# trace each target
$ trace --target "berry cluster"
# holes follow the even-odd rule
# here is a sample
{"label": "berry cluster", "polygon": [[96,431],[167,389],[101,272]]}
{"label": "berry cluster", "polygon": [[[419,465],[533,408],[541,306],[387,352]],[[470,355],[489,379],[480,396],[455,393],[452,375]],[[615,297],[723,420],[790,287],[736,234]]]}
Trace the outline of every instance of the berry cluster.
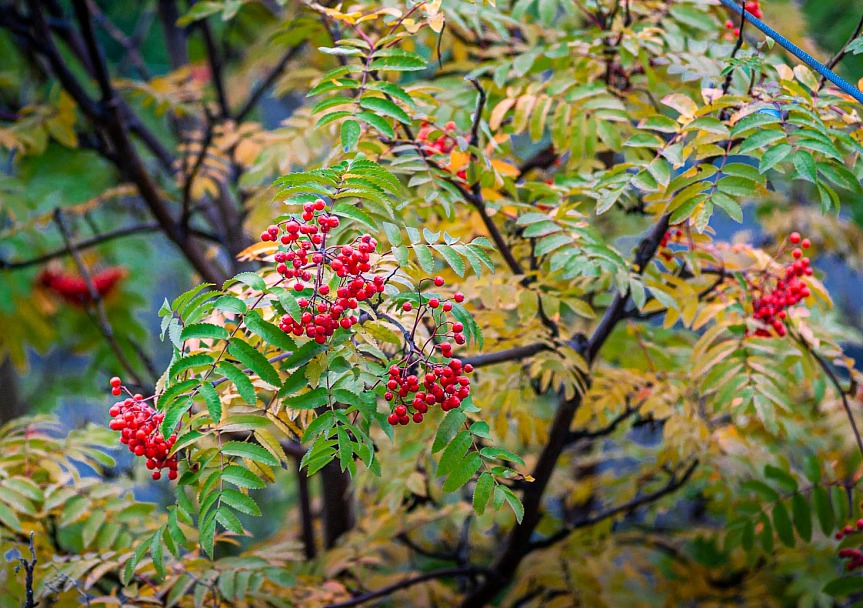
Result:
{"label": "berry cluster", "polygon": [[[439,405],[443,411],[455,410],[470,393],[470,380],[468,376],[473,370],[473,366],[453,357],[453,343],[461,345],[466,342],[463,323],[448,320],[447,315],[453,308],[452,302],[460,303],[464,301],[464,295],[457,291],[450,300],[434,296],[426,298],[419,294],[419,306],[411,335],[412,339],[418,325],[427,315],[431,317],[431,334],[425,344],[419,347],[411,341],[408,345],[409,352],[400,362],[390,367],[384,397],[393,406],[387,421],[392,425],[406,425],[411,421],[421,423],[430,406]],[[441,276],[433,280],[434,286],[441,287],[446,283]],[[414,307],[409,301],[402,305],[403,312],[411,312]],[[424,351],[431,344],[430,355]]]}
{"label": "berry cluster", "polygon": [[665,260],[670,261],[673,257],[673,252],[669,247],[668,249],[669,242],[677,243],[682,241],[684,234],[681,229],[667,230],[660,242],[658,254]]}
{"label": "berry cluster", "polygon": [[[433,156],[439,154],[448,154],[454,149],[456,142],[454,135],[456,128],[456,124],[452,121],[448,121],[444,127],[444,134],[432,142],[429,135],[437,128],[424,121],[417,135],[417,140],[422,146],[425,154]],[[461,169],[455,174],[462,179],[467,179],[466,169]]]}
{"label": "berry cluster", "polygon": [[[110,429],[121,432],[120,442],[126,445],[133,454],[146,458],[146,467],[152,471],[152,478],[158,481],[161,477],[161,470],[168,468],[168,479],[175,480],[178,476],[178,459],[176,455],[168,456],[176,441],[176,435],[172,435],[166,439],[158,429],[164,418],[163,414],[158,412],[145,402],[142,395],[136,394],[115,403],[108,412],[113,418],[109,424]],[[110,380],[113,395],[118,396],[122,391],[120,378],[115,377]]]}
{"label": "berry cluster", "polygon": [[[840,558],[848,560],[846,564],[846,570],[851,571],[863,566],[863,551],[859,548],[843,548],[839,550],[838,555]],[[863,531],[863,518],[856,521],[856,527],[847,524],[842,530],[836,532],[835,537],[837,540],[841,540],[845,537],[855,532]]]}
{"label": "berry cluster", "polygon": [[[354,312],[362,302],[384,291],[386,281],[380,276],[365,277],[371,269],[371,255],[377,250],[378,242],[368,234],[359,237],[351,244],[326,247],[326,235],[340,224],[338,217],[329,213],[323,198],[304,205],[300,220],[291,219],[269,227],[261,236],[262,241],[280,242],[280,249],[275,255],[276,271],[287,280],[291,280],[293,290],[299,294],[309,287],[313,288],[311,297],[302,297],[296,300],[302,312],[299,321],[286,313],[278,325],[283,331],[299,337],[304,335],[322,345],[339,327],[348,329],[359,321]],[[338,279],[335,298],[329,298],[331,287],[323,272],[327,266]]]}
{"label": "berry cluster", "polygon": [[[756,0],[752,2],[746,2],[744,6],[745,11],[746,11],[756,18],[761,19],[763,16],[759,1]],[[735,38],[740,37],[740,29],[735,24],[733,20],[730,19],[725,22],[725,28],[731,32]]]}
{"label": "berry cluster", "polygon": [[[86,281],[80,276],[46,268],[39,274],[37,279],[38,283],[45,287],[70,304],[81,306],[91,303],[93,299]],[[101,297],[107,296],[127,274],[125,267],[115,265],[93,274],[90,278],[96,293]]]}
{"label": "berry cluster", "polygon": [[753,335],[761,337],[770,337],[771,329],[781,337],[786,335],[787,331],[784,322],[787,316],[786,309],[797,304],[810,295],[810,290],[800,278],[814,274],[808,257],[803,257],[803,249],[810,248],[810,241],[801,237],[800,233],[794,232],[789,237],[789,241],[794,245],[801,245],[793,249],[792,254],[794,261],[789,263],[784,267],[772,288],[757,290],[761,291],[761,295],[753,300],[753,316],[763,327],[757,328]]}

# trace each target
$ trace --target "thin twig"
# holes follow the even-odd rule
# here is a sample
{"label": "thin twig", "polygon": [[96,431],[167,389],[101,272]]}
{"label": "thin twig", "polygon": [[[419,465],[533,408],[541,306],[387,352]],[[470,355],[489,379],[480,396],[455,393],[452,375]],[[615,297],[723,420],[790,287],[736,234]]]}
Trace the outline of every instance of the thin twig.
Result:
{"label": "thin twig", "polygon": [[350,608],[372,600],[388,596],[397,591],[428,581],[444,578],[486,576],[490,574],[487,570],[473,566],[465,566],[467,567],[446,568],[425,573],[412,578],[408,578],[375,591],[367,592],[345,601],[326,605],[324,608]]}
{"label": "thin twig", "polygon": [[54,214],[54,220],[60,232],[67,249],[73,260],[87,287],[90,300],[95,308],[95,320],[97,325],[121,366],[136,385],[143,388],[147,387],[142,380],[120,347],[106,313],[103,301],[90,276],[77,250],[72,242],[70,235],[62,217],[62,211],[58,208]]}
{"label": "thin twig", "polygon": [[[833,70],[846,55],[849,47],[852,42],[858,38],[863,30],[863,15],[861,18],[852,34],[836,55],[826,64],[826,67]],[[819,85],[819,89],[824,86],[827,80],[828,79],[823,75]]]}
{"label": "thin twig", "polygon": [[250,94],[247,100],[234,117],[237,122],[243,122],[256,106],[262,97],[274,83],[285,69],[289,63],[297,54],[304,45],[299,45],[292,48],[285,53],[277,64],[270,71],[261,82]]}
{"label": "thin twig", "polygon": [[845,411],[847,416],[859,450],[863,457],[863,440],[860,433],[849,402],[846,391],[842,387],[838,378],[832,368],[822,356],[809,344],[800,335],[792,334],[798,343],[812,356],[822,369],[835,387],[840,396]]}

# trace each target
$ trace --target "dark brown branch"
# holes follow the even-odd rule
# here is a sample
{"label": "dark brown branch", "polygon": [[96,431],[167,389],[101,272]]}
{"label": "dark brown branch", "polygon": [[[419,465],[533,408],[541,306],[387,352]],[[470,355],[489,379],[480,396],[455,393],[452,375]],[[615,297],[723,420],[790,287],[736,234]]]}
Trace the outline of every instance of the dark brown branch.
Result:
{"label": "dark brown branch", "polygon": [[54,216],[54,220],[60,232],[67,249],[73,260],[87,287],[89,297],[95,309],[94,321],[125,372],[134,383],[143,389],[150,389],[144,383],[122,350],[107,316],[103,301],[90,276],[78,252],[71,241],[71,237],[63,220],[61,209],[56,209]]}
{"label": "dark brown branch", "polygon": [[[89,9],[93,17],[95,23],[100,27],[117,43],[124,49],[125,55],[124,63],[126,61],[132,64],[137,71],[140,77],[146,80],[150,79],[151,75],[138,49],[138,39],[130,38],[105,15],[93,0],[87,0]],[[143,20],[147,14],[151,14],[148,10],[141,15]]]}
{"label": "dark brown branch", "polygon": [[188,52],[186,42],[185,30],[176,25],[180,16],[176,0],[158,0],[158,13],[161,23],[166,43],[168,58],[174,71],[188,63]]}
{"label": "dark brown branch", "polygon": [[243,105],[234,118],[237,122],[241,122],[247,118],[248,114],[252,112],[260,100],[282,73],[290,62],[304,45],[299,45],[288,50],[264,78],[261,82],[250,94],[247,100]]}
{"label": "dark brown branch", "polygon": [[500,351],[465,357],[460,358],[464,364],[471,364],[476,368],[511,361],[519,361],[543,351],[554,350],[550,344],[539,342],[502,350]]}
{"label": "dark brown branch", "polygon": [[302,457],[295,457],[298,483],[298,499],[300,514],[302,540],[304,547],[304,552],[306,559],[314,559],[316,556],[316,548],[314,528],[314,520],[311,507],[311,501],[307,471],[302,470],[300,465]]}
{"label": "dark brown branch", "polygon": [[630,512],[640,507],[654,502],[665,496],[674,492],[686,483],[698,465],[697,458],[688,466],[680,476],[672,475],[665,486],[651,493],[643,495],[621,505],[616,506],[581,520],[543,540],[530,543],[530,551],[546,548],[563,540],[574,530],[591,526],[604,520],[621,514]]}
{"label": "dark brown branch", "polygon": [[416,543],[411,539],[405,530],[394,537],[394,539],[407,547],[419,555],[432,559],[443,561],[455,562],[459,562],[459,556],[457,551],[442,552],[429,550]]}
{"label": "dark brown branch", "polygon": [[[134,225],[101,234],[95,237],[81,241],[73,245],[74,250],[82,251],[116,239],[159,231],[160,227],[158,223],[153,222],[142,224]],[[67,256],[70,252],[68,246],[30,259],[18,261],[7,261],[0,258],[0,270],[17,270],[40,265],[54,259]]]}
{"label": "dark brown branch", "polygon": [[594,439],[607,436],[614,432],[623,422],[637,413],[640,409],[640,405],[635,407],[627,406],[623,412],[616,417],[606,426],[593,431],[571,431],[567,439],[568,444],[584,439]]}
{"label": "dark brown branch", "polygon": [[224,85],[223,72],[223,63],[213,38],[212,32],[207,21],[203,20],[200,24],[203,34],[212,81],[216,92],[222,118],[228,118],[230,115],[230,108],[228,102]]}
{"label": "dark brown branch", "polygon": [[[825,66],[832,71],[846,55],[850,44],[860,36],[863,31],[863,15],[849,38],[840,50]],[[823,75],[819,84],[819,88],[823,87],[827,80]]]}
{"label": "dark brown branch", "polygon": [[797,342],[813,357],[828,377],[839,394],[857,444],[858,449],[863,457],[863,440],[860,433],[846,392],[842,387],[840,381],[831,367],[823,357],[810,345],[800,335],[792,334]]}
{"label": "dark brown branch", "polygon": [[[534,481],[525,485],[522,499],[524,514],[522,522],[514,528],[492,568],[495,576],[488,579],[471,593],[466,596],[461,604],[462,608],[479,608],[491,602],[505,586],[505,582],[511,580],[522,560],[530,550],[531,538],[541,518],[542,499],[561,454],[566,445],[571,423],[581,403],[581,393],[572,399],[561,400],[550,427],[546,444],[540,454],[532,473]],[[624,318],[629,297],[628,293],[623,296],[617,294],[592,335],[583,346],[583,352],[589,366],[592,362],[618,322]],[[639,274],[643,272],[656,252],[669,224],[669,215],[663,215],[649,232],[639,246],[634,257],[634,264]],[[585,380],[588,385],[590,381],[588,376]]]}
{"label": "dark brown branch", "polygon": [[[206,281],[221,284],[228,276],[175,221],[158,188],[149,174],[129,137],[128,126],[122,111],[122,104],[116,95],[107,77],[107,70],[103,64],[94,68],[103,93],[103,103],[99,107],[88,97],[68,68],[54,45],[51,33],[41,13],[40,3],[36,0],[30,0],[30,6],[37,32],[41,39],[37,50],[46,54],[53,70],[65,88],[76,100],[97,128],[103,129],[115,149],[117,166],[137,187],[143,199],[169,239],[182,250],[187,259]],[[91,49],[92,59],[101,63],[101,54],[98,49],[88,9],[85,0],[76,0],[75,6],[87,47]]]}
{"label": "dark brown branch", "polygon": [[21,566],[25,571],[25,601],[23,605],[24,608],[36,608],[37,604],[35,600],[34,589],[34,573],[35,567],[38,562],[34,545],[34,532],[30,531],[29,548],[31,556],[29,560],[23,557],[18,557],[19,564],[15,568],[16,574]]}
{"label": "dark brown branch", "polygon": [[375,591],[364,593],[346,601],[329,604],[324,608],[350,608],[379,598],[386,597],[397,591],[411,587],[424,582],[443,578],[464,577],[489,576],[491,573],[484,569],[472,566],[441,569],[425,573],[412,578],[408,578]]}
{"label": "dark brown branch", "polygon": [[519,166],[517,175],[515,181],[518,182],[531,170],[536,168],[547,169],[552,166],[559,156],[554,150],[553,146],[549,145],[523,161]]}

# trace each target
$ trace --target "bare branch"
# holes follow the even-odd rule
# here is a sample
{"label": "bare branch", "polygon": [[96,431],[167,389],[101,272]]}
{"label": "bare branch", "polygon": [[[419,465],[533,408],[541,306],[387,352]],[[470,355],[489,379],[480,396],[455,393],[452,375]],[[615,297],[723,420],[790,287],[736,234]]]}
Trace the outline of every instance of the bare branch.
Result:
{"label": "bare branch", "polygon": [[234,118],[238,122],[242,122],[247,118],[248,114],[252,112],[260,100],[282,73],[290,62],[297,54],[304,45],[300,45],[290,49],[285,53],[277,64],[270,71],[259,84],[250,94],[248,98]]}
{"label": "bare branch", "polygon": [[441,569],[425,573],[412,578],[408,578],[375,591],[364,593],[348,600],[327,605],[323,608],[350,608],[380,598],[388,596],[395,592],[424,582],[443,578],[487,576],[491,575],[490,571],[474,566],[461,567]]}
{"label": "bare branch", "polygon": [[214,40],[211,29],[207,21],[203,19],[200,24],[203,34],[213,84],[216,92],[222,118],[228,118],[230,115],[230,109],[228,102],[224,85],[222,56],[219,53]]}
{"label": "bare branch", "polygon": [[500,351],[465,357],[461,358],[463,364],[471,364],[476,368],[511,361],[518,361],[544,351],[553,350],[553,346],[547,343],[541,342],[505,349]]}
{"label": "bare branch", "polygon": [[651,493],[637,497],[628,502],[608,509],[579,521],[572,525],[559,531],[546,539],[531,543],[529,549],[531,551],[546,548],[563,540],[574,530],[592,526],[599,522],[617,515],[630,512],[644,505],[652,503],[669,494],[673,493],[687,482],[698,465],[698,461],[696,458],[684,471],[680,476],[672,475],[665,486]]}
{"label": "bare branch", "polygon": [[117,340],[107,316],[103,301],[90,276],[78,252],[72,243],[70,235],[62,217],[62,211],[58,208],[54,215],[54,220],[61,234],[65,244],[77,267],[87,287],[90,299],[95,309],[94,320],[124,371],[139,387],[148,388],[123,352]]}
{"label": "bare branch", "polygon": [[[863,15],[849,38],[840,50],[825,66],[832,71],[842,60],[847,54],[849,45],[860,36],[863,31]],[[819,84],[819,88],[823,87],[827,80],[826,76],[822,76],[821,80]]]}

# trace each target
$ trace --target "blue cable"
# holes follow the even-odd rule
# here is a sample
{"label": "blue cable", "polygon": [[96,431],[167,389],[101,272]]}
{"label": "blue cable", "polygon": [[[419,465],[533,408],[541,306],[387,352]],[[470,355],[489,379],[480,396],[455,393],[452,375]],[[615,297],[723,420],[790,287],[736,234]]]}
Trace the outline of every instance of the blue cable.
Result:
{"label": "blue cable", "polygon": [[[744,19],[749,22],[803,62],[859,102],[863,104],[863,92],[828,68],[817,60],[747,11]],[[739,15],[744,13],[743,7],[733,0],[720,0],[721,3]]]}

